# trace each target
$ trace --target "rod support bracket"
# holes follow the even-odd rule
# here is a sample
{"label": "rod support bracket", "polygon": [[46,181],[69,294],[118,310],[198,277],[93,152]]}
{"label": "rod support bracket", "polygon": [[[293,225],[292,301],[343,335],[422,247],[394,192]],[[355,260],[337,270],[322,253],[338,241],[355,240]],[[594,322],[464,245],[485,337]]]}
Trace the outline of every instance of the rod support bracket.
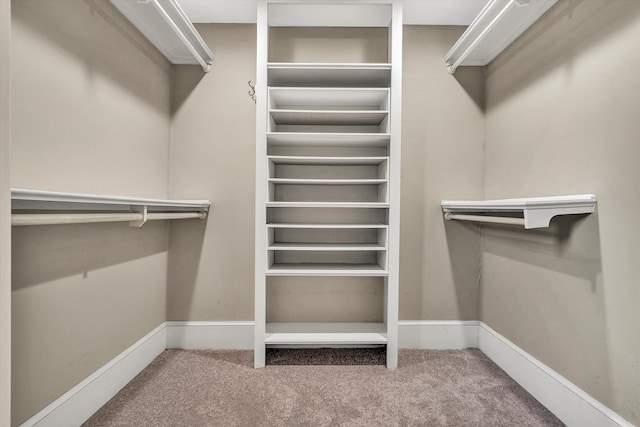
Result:
{"label": "rod support bracket", "polygon": [[140,220],[128,222],[130,227],[135,227],[139,228],[143,226],[147,221],[148,220],[147,213],[148,215],[148,210],[146,205],[142,205],[144,206],[135,206],[131,208],[131,212],[134,212],[142,214],[142,218]]}

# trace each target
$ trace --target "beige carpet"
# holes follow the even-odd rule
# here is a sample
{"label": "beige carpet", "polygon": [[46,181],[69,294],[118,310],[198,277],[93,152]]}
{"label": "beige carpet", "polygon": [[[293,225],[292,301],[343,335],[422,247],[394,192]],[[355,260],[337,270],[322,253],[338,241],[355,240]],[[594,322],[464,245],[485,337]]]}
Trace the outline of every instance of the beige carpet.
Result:
{"label": "beige carpet", "polygon": [[353,349],[316,351],[276,350],[268,354],[268,366],[264,369],[253,370],[253,351],[199,351],[167,350],[86,422],[85,426],[413,426],[555,426],[563,424],[477,349],[437,351],[425,350],[402,350],[399,355],[399,369],[391,371],[382,366],[384,354],[374,349],[369,351]]}

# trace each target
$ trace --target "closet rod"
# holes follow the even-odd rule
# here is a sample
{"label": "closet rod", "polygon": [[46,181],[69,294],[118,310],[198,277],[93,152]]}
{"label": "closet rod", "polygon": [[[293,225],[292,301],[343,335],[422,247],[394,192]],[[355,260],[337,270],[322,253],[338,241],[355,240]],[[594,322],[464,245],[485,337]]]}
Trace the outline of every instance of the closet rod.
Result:
{"label": "closet rod", "polygon": [[524,226],[525,224],[524,218],[502,217],[494,216],[472,215],[461,214],[451,213],[445,213],[444,218],[448,220],[456,220],[477,222],[486,223],[506,224],[515,225],[520,225]]}
{"label": "closet rod", "polygon": [[[151,3],[156,9],[169,26],[180,39],[196,59],[201,66],[204,72],[206,73],[210,72],[212,68],[210,63],[207,63],[203,56],[196,49],[191,42],[180,29],[167,12],[157,0],[146,0],[146,2]],[[204,45],[204,42],[201,43]]]}
{"label": "closet rod", "polygon": [[[11,219],[12,226],[47,225],[90,223],[119,222],[125,222],[142,221],[145,216],[141,213],[84,213],[78,214],[66,213],[64,214],[12,214]],[[206,212],[171,212],[161,213],[149,212],[146,215],[146,221],[153,220],[192,219],[202,219],[206,218]]]}

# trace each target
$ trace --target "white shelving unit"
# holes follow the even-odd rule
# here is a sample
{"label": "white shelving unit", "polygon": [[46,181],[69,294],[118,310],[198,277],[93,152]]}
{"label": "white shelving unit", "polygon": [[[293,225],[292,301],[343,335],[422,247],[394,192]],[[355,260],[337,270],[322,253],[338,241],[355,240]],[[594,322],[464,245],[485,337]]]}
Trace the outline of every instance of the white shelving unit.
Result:
{"label": "white shelving unit", "polygon": [[[480,222],[501,223],[522,225],[527,229],[548,227],[552,218],[559,215],[582,214],[594,213],[597,201],[595,194],[593,194],[507,199],[480,201],[442,201],[441,205],[446,219]],[[509,215],[511,216],[489,216],[493,214]]]}
{"label": "white shelving unit", "polygon": [[[392,1],[373,4],[344,5],[318,0],[316,4],[282,1],[260,0],[258,4],[257,121],[256,222],[255,367],[265,366],[265,347],[272,345],[299,346],[384,345],[387,349],[387,367],[397,367],[397,335],[401,94],[402,5]],[[266,303],[266,277],[378,277],[384,280],[384,320],[378,323],[267,322]],[[389,28],[389,63],[308,63],[268,62],[269,26],[384,26]],[[340,17],[346,6],[358,23],[341,22]],[[308,20],[319,3],[323,5],[323,16]]]}

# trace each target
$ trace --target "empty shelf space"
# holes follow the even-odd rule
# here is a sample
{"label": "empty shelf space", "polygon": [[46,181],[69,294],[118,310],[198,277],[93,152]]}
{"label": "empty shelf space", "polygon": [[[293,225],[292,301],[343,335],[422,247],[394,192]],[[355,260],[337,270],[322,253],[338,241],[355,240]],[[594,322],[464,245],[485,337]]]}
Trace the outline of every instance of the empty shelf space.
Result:
{"label": "empty shelf space", "polygon": [[357,147],[368,146],[387,147],[390,141],[390,134],[370,132],[366,133],[356,132],[351,133],[343,132],[267,132],[267,143],[272,146],[316,146]]}
{"label": "empty shelf space", "polygon": [[385,246],[380,244],[340,244],[318,243],[274,243],[268,246],[268,250],[291,251],[382,251],[386,250]]}
{"label": "empty shelf space", "polygon": [[266,208],[352,208],[375,209],[384,209],[389,208],[389,203],[385,202],[306,202],[302,201],[298,202],[276,201],[266,202]]}
{"label": "empty shelf space", "polygon": [[287,87],[281,88],[269,87],[269,101],[270,111],[283,109],[290,110],[326,111],[359,110],[369,110],[376,111],[388,109],[389,88],[297,88]]}
{"label": "empty shelf space", "polygon": [[272,155],[267,157],[268,160],[277,165],[323,165],[332,166],[343,165],[347,166],[358,165],[378,165],[388,160],[389,156],[372,156],[348,157],[310,156],[278,156]]}
{"label": "empty shelf space", "polygon": [[391,64],[387,63],[291,63],[273,62],[268,64],[268,86],[324,86],[379,87],[389,86],[391,79]]}
{"label": "empty shelf space", "polygon": [[319,224],[297,223],[272,223],[267,225],[268,228],[275,228],[298,229],[387,229],[389,225],[383,224]]}
{"label": "empty shelf space", "polygon": [[388,276],[388,272],[384,268],[377,264],[344,264],[328,263],[324,264],[318,263],[277,263],[270,266],[266,271],[266,276],[360,276],[381,277]]}
{"label": "empty shelf space", "polygon": [[345,323],[283,322],[271,322],[266,325],[265,345],[383,345],[387,343],[387,335],[385,325],[381,323]]}
{"label": "empty shelf space", "polygon": [[372,185],[386,183],[387,179],[312,179],[290,178],[270,178],[268,181],[275,184],[304,185]]}
{"label": "empty shelf space", "polygon": [[279,109],[270,111],[271,117],[276,125],[309,125],[332,126],[342,126],[346,125],[355,126],[378,126],[388,117],[388,111],[376,110],[305,110]]}

